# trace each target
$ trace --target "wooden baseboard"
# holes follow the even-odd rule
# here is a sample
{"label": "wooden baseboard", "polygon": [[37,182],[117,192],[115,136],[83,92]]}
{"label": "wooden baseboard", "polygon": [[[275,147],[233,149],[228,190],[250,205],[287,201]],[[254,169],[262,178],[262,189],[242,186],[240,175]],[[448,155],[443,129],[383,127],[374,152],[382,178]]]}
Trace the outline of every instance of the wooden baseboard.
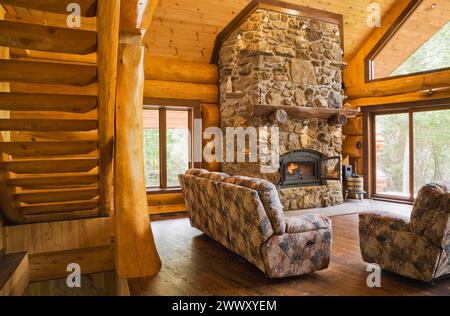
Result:
{"label": "wooden baseboard", "polygon": [[183,203],[181,204],[174,204],[158,206],[150,206],[149,209],[149,214],[152,215],[162,214],[173,213],[186,212],[187,209],[185,204]]}

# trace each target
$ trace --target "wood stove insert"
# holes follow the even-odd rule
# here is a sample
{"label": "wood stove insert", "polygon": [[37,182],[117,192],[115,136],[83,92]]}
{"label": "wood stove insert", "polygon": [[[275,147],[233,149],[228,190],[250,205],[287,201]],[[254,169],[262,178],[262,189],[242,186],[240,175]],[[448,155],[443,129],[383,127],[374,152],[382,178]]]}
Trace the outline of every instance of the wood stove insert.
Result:
{"label": "wood stove insert", "polygon": [[292,151],[281,156],[280,163],[281,180],[280,184],[282,187],[293,186],[301,187],[304,186],[316,186],[323,185],[325,180],[341,180],[341,157],[326,157],[321,153],[317,151],[306,149],[301,149],[303,150]]}

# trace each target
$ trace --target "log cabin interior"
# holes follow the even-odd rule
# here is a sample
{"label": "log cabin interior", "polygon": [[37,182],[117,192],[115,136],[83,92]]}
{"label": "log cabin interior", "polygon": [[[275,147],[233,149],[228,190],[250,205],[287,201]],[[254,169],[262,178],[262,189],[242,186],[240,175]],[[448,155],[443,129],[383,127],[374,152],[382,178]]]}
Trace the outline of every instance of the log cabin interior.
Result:
{"label": "log cabin interior", "polygon": [[450,165],[450,0],[282,0],[0,0],[0,296],[171,296],[450,295]]}

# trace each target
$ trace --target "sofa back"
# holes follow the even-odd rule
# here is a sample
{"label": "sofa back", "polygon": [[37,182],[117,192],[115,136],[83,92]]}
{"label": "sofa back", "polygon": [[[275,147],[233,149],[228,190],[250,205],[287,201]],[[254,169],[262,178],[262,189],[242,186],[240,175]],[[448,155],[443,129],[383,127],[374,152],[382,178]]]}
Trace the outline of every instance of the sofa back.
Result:
{"label": "sofa back", "polygon": [[445,249],[449,249],[450,241],[450,192],[449,194],[450,183],[446,182],[436,182],[434,183],[430,183],[421,188],[415,201],[411,217],[411,229],[416,233],[423,236],[437,247],[441,247]]}
{"label": "sofa back", "polygon": [[258,193],[267,215],[271,223],[274,230],[277,235],[283,235],[286,231],[286,221],[282,206],[276,186],[272,183],[262,179],[246,177],[244,176],[234,176],[226,178],[222,181],[229,183],[248,188],[254,190]]}
{"label": "sofa back", "polygon": [[227,182],[228,174],[210,172],[200,169],[192,169],[185,174],[179,176],[180,182],[184,195],[188,210],[189,217],[192,225],[210,236],[224,246],[240,255],[264,271],[264,265],[260,251],[261,245],[274,235],[274,228],[261,199],[261,194],[252,188]]}

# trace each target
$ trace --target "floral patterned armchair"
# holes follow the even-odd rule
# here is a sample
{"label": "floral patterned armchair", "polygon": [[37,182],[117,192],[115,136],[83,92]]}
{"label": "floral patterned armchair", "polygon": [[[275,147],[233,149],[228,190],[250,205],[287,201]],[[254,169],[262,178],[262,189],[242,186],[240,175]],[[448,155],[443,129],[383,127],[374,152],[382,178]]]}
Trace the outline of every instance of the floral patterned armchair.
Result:
{"label": "floral patterned armchair", "polygon": [[414,279],[431,282],[450,273],[450,195],[449,190],[450,186],[448,182],[426,184],[419,192],[412,211],[411,218],[405,218],[386,213],[379,212],[361,213],[360,218],[359,230],[360,236],[360,246],[363,259],[367,262],[379,264],[381,268]]}

